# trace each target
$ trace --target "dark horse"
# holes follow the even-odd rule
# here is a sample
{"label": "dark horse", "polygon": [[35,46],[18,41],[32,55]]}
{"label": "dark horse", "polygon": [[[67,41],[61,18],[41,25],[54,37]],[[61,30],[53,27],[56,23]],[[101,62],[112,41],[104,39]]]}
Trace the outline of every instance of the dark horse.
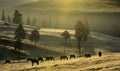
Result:
{"label": "dark horse", "polygon": [[41,57],[38,57],[38,60],[42,62],[45,60]]}
{"label": "dark horse", "polygon": [[91,54],[85,54],[86,59],[87,58],[91,58]]}
{"label": "dark horse", "polygon": [[70,59],[74,58],[75,60],[75,55],[70,55]]}
{"label": "dark horse", "polygon": [[55,60],[54,57],[45,57],[46,59],[44,60],[49,61],[54,61]]}
{"label": "dark horse", "polygon": [[10,63],[12,62],[9,60],[5,60],[5,64]]}
{"label": "dark horse", "polygon": [[27,61],[31,61],[32,63],[32,67],[35,62],[38,66],[39,64],[39,60],[35,58],[27,58]]}
{"label": "dark horse", "polygon": [[66,56],[62,56],[61,55],[60,60],[64,60],[62,59],[66,60],[64,59],[68,60],[68,57]]}
{"label": "dark horse", "polygon": [[102,56],[102,52],[98,52],[99,57],[101,57]]}

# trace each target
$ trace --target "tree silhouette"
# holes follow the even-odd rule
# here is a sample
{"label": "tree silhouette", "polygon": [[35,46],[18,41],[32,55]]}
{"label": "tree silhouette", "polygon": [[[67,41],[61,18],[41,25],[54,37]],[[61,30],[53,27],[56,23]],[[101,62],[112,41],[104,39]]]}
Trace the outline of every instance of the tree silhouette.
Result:
{"label": "tree silhouette", "polygon": [[30,19],[28,15],[27,21],[27,25],[28,25],[32,24],[30,23]]}
{"label": "tree silhouette", "polygon": [[23,23],[22,20],[22,14],[17,10],[16,9],[14,15],[13,19],[13,23],[18,24],[22,24]]}
{"label": "tree silhouette", "polygon": [[[70,39],[70,35],[68,31],[64,31],[61,35],[64,39],[65,41],[65,45],[66,46],[68,38],[69,39]],[[64,46],[64,56],[65,54],[65,48]]]}
{"label": "tree silhouette", "polygon": [[6,19],[4,10],[3,8],[1,20],[5,22],[6,22]]}
{"label": "tree silhouette", "polygon": [[15,38],[16,40],[20,40],[25,39],[25,38],[27,34],[22,25],[23,24],[19,24],[19,25],[15,32]]}
{"label": "tree silhouette", "polygon": [[78,41],[78,46],[79,52],[79,56],[81,56],[81,41],[84,40],[82,41],[87,41],[87,35],[88,37],[86,29],[84,25],[81,21],[77,21],[77,24],[75,26],[75,36]]}
{"label": "tree silhouette", "polygon": [[7,20],[10,25],[12,22],[12,20],[10,16],[8,14]]}
{"label": "tree silhouette", "polygon": [[40,25],[44,28],[47,28],[48,26],[47,22],[48,21],[44,20],[42,21],[42,25]]}
{"label": "tree silhouette", "polygon": [[36,46],[36,42],[38,42],[40,38],[40,35],[38,30],[33,30],[30,35],[30,40],[34,42],[35,42],[35,48]]}
{"label": "tree silhouette", "polygon": [[70,35],[68,31],[64,31],[61,35],[65,40],[65,46],[67,43],[67,39],[70,39]]}
{"label": "tree silhouette", "polygon": [[37,23],[36,18],[33,18],[31,25],[37,25]]}
{"label": "tree silhouette", "polygon": [[19,25],[15,32],[15,40],[16,38],[15,46],[15,50],[19,49],[17,50],[22,49],[22,42],[21,42],[23,38],[24,40],[27,34],[25,30],[23,28],[22,24],[19,24]]}

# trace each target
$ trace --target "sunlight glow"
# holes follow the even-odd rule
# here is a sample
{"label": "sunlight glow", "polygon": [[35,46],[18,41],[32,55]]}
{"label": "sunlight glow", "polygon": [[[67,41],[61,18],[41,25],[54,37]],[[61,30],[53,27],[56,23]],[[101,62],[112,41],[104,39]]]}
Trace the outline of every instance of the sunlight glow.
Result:
{"label": "sunlight glow", "polygon": [[72,3],[72,0],[60,0],[59,5],[60,3],[61,8],[64,8],[60,11],[65,15],[58,18],[61,19],[64,21],[68,20],[67,19],[66,14],[70,11],[71,7],[70,7]]}
{"label": "sunlight glow", "polygon": [[64,0],[61,2],[63,2],[62,6],[66,7],[70,6],[71,2],[71,0]]}

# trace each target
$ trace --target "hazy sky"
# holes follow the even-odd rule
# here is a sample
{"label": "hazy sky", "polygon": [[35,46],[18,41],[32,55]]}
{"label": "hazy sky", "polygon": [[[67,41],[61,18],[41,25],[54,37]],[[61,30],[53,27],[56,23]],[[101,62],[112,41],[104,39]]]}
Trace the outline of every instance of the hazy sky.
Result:
{"label": "hazy sky", "polygon": [[65,3],[61,3],[61,5],[63,4],[67,5],[63,7],[67,7],[69,9],[70,6],[70,9],[78,9],[79,7],[79,10],[84,11],[111,11],[109,12],[113,11],[117,11],[118,12],[119,11],[120,13],[120,0],[0,0],[0,8],[7,7],[9,7],[17,5],[24,3],[35,1],[45,1],[54,2],[54,1],[59,3],[59,1],[63,2]]}
{"label": "hazy sky", "polygon": [[36,1],[38,0],[0,0],[0,8],[7,7],[9,7],[21,4],[31,2]]}

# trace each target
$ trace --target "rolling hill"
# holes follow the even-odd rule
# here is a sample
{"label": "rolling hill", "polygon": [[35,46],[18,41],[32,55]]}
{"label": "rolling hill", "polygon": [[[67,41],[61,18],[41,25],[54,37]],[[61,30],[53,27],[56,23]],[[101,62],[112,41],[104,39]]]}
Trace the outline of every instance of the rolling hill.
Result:
{"label": "rolling hill", "polygon": [[[116,37],[114,37],[107,35],[95,32],[92,32],[90,33],[88,41],[84,43],[85,44],[81,46],[85,48],[85,52],[88,53],[93,54],[92,57],[93,58],[86,58],[82,57],[74,59],[65,60],[61,61],[59,60],[59,56],[64,55],[64,47],[66,48],[66,55],[68,56],[72,54],[74,54],[77,56],[78,51],[76,47],[77,43],[76,39],[74,37],[74,30],[68,30],[72,36],[70,40],[68,41],[68,45],[66,46],[64,46],[64,40],[60,35],[65,29],[49,29],[41,28],[39,31],[41,35],[41,39],[40,40],[37,44],[37,49],[35,46],[34,48],[34,43],[27,39],[23,40],[23,50],[19,52],[14,51],[14,47],[13,43],[5,45],[2,43],[4,42],[0,42],[0,71],[42,71],[65,71],[104,71],[119,71],[120,69],[120,50],[119,45],[120,39]],[[3,39],[10,40],[14,42],[13,36],[14,38],[14,32],[17,26],[15,25],[6,26],[1,23],[0,26],[0,33],[1,31],[0,38]],[[44,57],[49,56],[53,56],[55,57],[55,61],[51,61],[40,63],[40,65],[37,65],[31,66],[31,63],[26,61],[26,58],[29,57],[40,57],[40,56]],[[29,34],[32,29],[37,28],[36,26],[32,26],[24,25],[24,27],[28,33]],[[12,63],[13,64],[4,64],[4,60],[6,59],[10,59]],[[102,51],[103,52],[103,56],[101,57],[99,57],[96,55],[98,51]]]}
{"label": "rolling hill", "polygon": [[[77,55],[78,51],[76,47],[77,47],[77,42],[75,38],[74,37],[74,30],[68,30],[72,36],[70,40],[68,40],[67,46],[64,46],[64,40],[60,35],[64,30],[65,29],[47,29],[41,28],[39,31],[41,35],[41,38],[37,44],[38,48],[36,48],[34,47],[34,43],[27,39],[23,40],[23,49],[22,54],[23,54],[26,56],[21,58],[29,57],[33,57],[46,56],[54,56],[56,57],[64,54],[64,47],[66,48],[66,55],[75,54]],[[109,53],[120,52],[119,44],[120,40],[119,38],[114,37],[99,33],[94,32],[90,32],[92,33],[89,36],[89,38],[87,42],[83,43],[82,44],[83,49],[84,47],[83,51],[85,50],[86,53],[97,54],[98,51],[102,51],[104,53]],[[1,42],[1,53],[0,51],[1,56],[10,58],[16,59],[14,57],[15,54],[13,51],[14,47],[14,33],[16,26],[17,25],[13,25],[9,26],[3,25],[1,24],[0,30],[1,34],[0,33],[1,38],[7,39],[11,41],[13,41],[8,45],[7,45]],[[35,28],[34,26],[34,28],[27,25],[24,25],[25,28],[28,34],[30,34],[30,31]],[[4,56],[5,52],[2,51],[4,51],[9,52],[10,54],[11,55],[6,55]],[[2,58],[0,59],[4,59],[6,58]],[[12,53],[13,53],[14,53],[13,55]],[[20,54],[19,52],[18,54]]]}

